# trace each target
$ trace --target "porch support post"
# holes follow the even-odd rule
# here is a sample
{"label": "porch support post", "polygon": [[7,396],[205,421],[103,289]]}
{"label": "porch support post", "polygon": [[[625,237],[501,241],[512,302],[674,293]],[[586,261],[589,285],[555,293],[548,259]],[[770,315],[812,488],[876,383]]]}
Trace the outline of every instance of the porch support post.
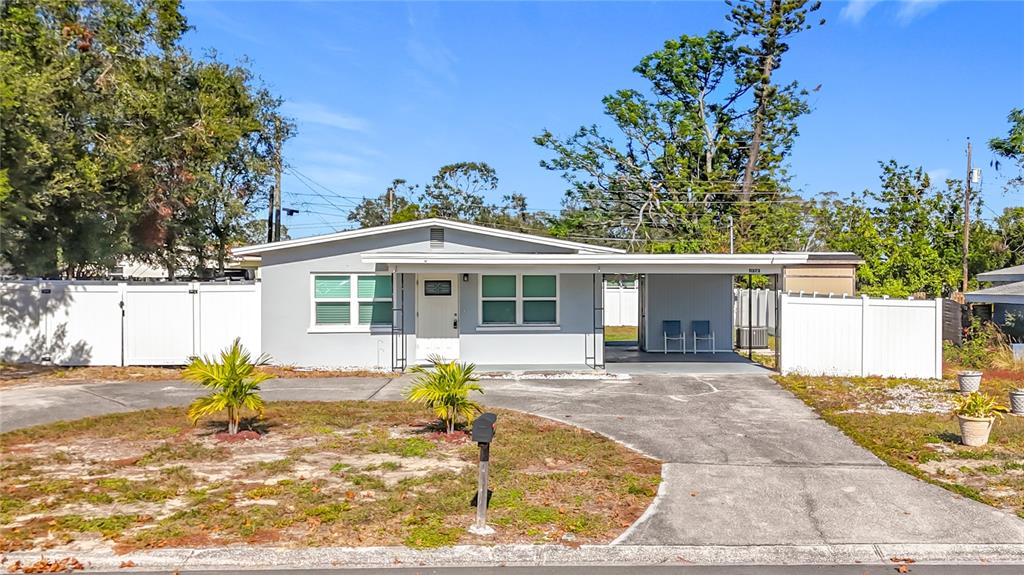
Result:
{"label": "porch support post", "polygon": [[775,369],[781,374],[781,338],[780,319],[781,297],[779,282],[780,274],[774,274],[772,277],[772,288],[775,300],[774,312],[775,318],[775,334],[776,342],[774,350],[775,360]]}
{"label": "porch support post", "polygon": [[747,320],[748,326],[748,359],[752,359],[752,315],[753,304],[752,301],[752,274],[748,274],[748,316]]}

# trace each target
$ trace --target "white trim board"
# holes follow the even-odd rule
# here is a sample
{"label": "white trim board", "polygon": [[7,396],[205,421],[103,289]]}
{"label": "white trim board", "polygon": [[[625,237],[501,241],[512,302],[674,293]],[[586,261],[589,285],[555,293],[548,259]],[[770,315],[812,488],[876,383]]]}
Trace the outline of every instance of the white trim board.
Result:
{"label": "white trim board", "polygon": [[433,227],[438,227],[549,246],[564,248],[589,253],[625,253],[622,249],[576,242],[554,238],[496,229],[478,225],[435,218],[419,220],[334,233],[271,243],[266,243],[240,247],[232,250],[232,255],[237,256],[256,255],[293,248],[371,236],[387,233]]}

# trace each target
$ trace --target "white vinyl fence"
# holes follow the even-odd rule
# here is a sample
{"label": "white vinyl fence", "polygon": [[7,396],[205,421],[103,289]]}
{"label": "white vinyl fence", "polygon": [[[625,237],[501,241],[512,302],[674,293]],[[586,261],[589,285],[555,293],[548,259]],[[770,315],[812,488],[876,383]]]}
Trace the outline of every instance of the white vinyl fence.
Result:
{"label": "white vinyl fence", "polygon": [[776,303],[776,291],[767,289],[758,289],[748,290],[744,288],[735,288],[733,300],[734,308],[734,327],[752,327],[767,328],[768,334],[775,334],[776,317],[775,313]]}
{"label": "white vinyl fence", "polygon": [[629,285],[616,285],[610,282],[606,282],[604,288],[604,325],[611,326],[637,326],[639,309],[638,290],[635,282]]}
{"label": "white vinyl fence", "polygon": [[782,373],[796,373],[829,375],[931,378],[942,379],[942,300],[916,300],[857,298],[837,298],[784,295],[780,297],[782,330],[780,366]]}
{"label": "white vinyl fence", "polygon": [[50,281],[0,282],[0,360],[13,363],[51,363],[64,365],[181,365],[194,355],[214,355],[238,337],[255,357],[261,350],[260,316],[260,285],[252,283],[184,283],[150,284]]}

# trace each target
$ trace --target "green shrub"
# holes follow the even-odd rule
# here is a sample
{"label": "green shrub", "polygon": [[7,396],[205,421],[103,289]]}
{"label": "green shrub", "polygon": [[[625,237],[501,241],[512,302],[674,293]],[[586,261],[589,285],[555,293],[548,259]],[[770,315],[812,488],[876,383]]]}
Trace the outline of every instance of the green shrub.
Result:
{"label": "green shrub", "polygon": [[423,404],[432,409],[439,419],[443,422],[448,433],[453,433],[460,418],[465,419],[468,425],[482,411],[479,404],[469,399],[470,392],[475,391],[483,394],[483,389],[475,382],[479,380],[473,374],[475,366],[471,364],[444,361],[432,356],[430,367],[416,366],[411,371],[420,375],[404,395],[408,401]]}
{"label": "green shrub", "polygon": [[255,366],[267,363],[269,357],[264,355],[253,362],[250,355],[240,343],[240,339],[236,338],[231,346],[221,352],[219,362],[207,357],[194,358],[183,372],[184,378],[213,391],[210,395],[195,400],[188,409],[188,417],[194,426],[201,418],[225,411],[228,415],[228,434],[237,434],[242,412],[247,409],[262,417],[264,406],[263,400],[259,393],[259,384],[273,377],[258,371]]}

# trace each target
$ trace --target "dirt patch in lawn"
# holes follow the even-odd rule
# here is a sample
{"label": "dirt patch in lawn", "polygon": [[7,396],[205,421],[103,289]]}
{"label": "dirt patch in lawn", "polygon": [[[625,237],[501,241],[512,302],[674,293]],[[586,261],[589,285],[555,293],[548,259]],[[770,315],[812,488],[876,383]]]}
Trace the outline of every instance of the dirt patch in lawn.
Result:
{"label": "dirt patch in lawn", "polygon": [[219,425],[189,428],[182,409],[171,408],[112,415],[37,427],[0,435],[2,498],[0,502],[0,550],[123,551],[140,548],[231,545],[320,546],[401,545],[428,547],[462,543],[531,542],[607,543],[638,518],[652,500],[660,480],[660,464],[596,434],[518,412],[500,411],[491,467],[493,497],[488,521],[497,528],[497,535],[481,540],[466,532],[475,512],[469,504],[475,492],[477,448],[462,431],[449,437],[433,429],[429,412],[403,403],[375,402],[300,403],[270,403],[264,421],[250,423],[260,439],[232,442],[218,440]]}
{"label": "dirt patch in lawn", "polygon": [[[1024,417],[1010,415],[996,422],[987,447],[969,447],[961,445],[958,421],[951,413],[953,397],[958,394],[956,380],[919,380],[872,378],[790,376],[776,376],[777,381],[802,399],[855,441],[894,467],[958,493],[1024,517]],[[1007,391],[1021,385],[1021,380],[985,376],[981,390],[994,396],[1002,403],[1008,403]]]}
{"label": "dirt patch in lawn", "polygon": [[[93,382],[161,381],[182,379],[182,369],[177,367],[130,366],[126,367],[104,366],[69,367],[36,365],[32,364],[0,364],[0,388],[31,385],[40,385],[79,384]],[[397,377],[396,373],[367,370],[346,370],[302,369],[285,366],[264,366],[259,369],[276,377],[293,379],[341,377]]]}

